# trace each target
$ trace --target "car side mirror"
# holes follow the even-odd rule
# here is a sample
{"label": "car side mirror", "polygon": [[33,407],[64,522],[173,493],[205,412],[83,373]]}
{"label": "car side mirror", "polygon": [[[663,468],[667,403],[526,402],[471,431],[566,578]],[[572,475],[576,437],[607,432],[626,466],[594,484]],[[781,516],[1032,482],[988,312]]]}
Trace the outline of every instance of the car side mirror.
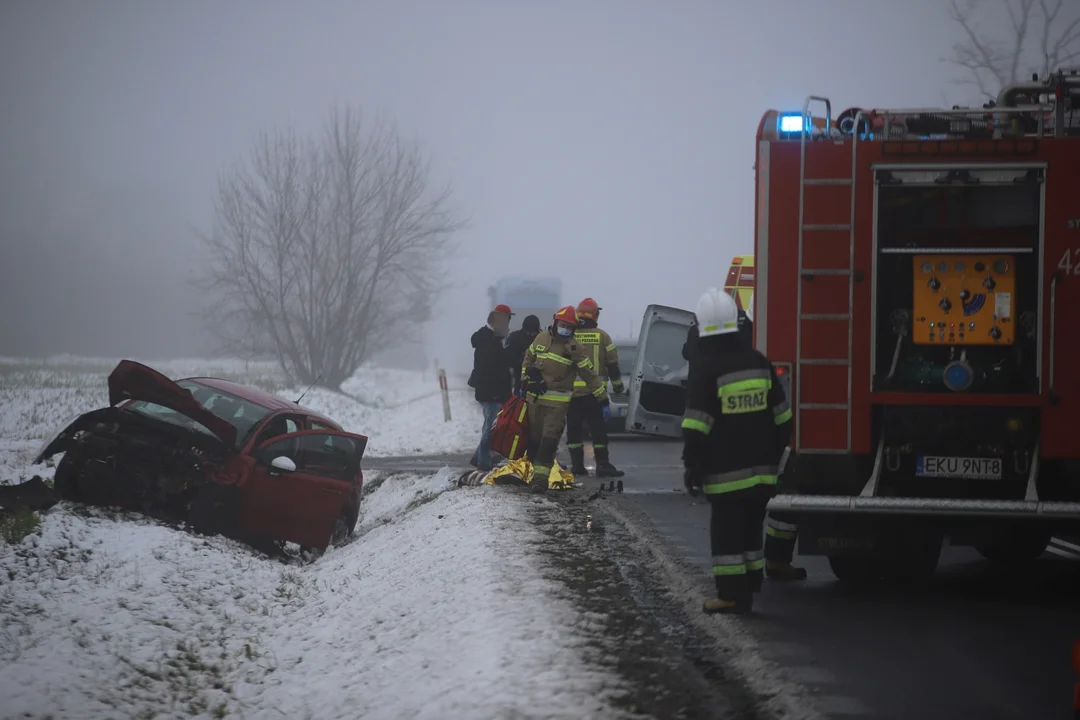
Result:
{"label": "car side mirror", "polygon": [[296,464],[289,458],[285,456],[279,456],[274,458],[270,464],[274,468],[287,472],[294,472],[296,469]]}

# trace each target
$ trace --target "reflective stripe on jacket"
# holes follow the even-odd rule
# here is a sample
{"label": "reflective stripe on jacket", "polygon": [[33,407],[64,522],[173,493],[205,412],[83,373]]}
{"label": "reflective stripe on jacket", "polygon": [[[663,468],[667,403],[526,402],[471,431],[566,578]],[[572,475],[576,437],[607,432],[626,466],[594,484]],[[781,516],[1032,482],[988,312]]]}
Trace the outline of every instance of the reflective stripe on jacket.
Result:
{"label": "reflective stripe on jacket", "polygon": [[750,348],[732,348],[726,352],[700,353],[691,369],[686,405],[682,425],[685,444],[684,460],[687,467],[703,475],[704,492],[709,495],[719,495],[765,485],[775,485],[784,448],[790,440],[791,414],[789,403],[770,363],[762,354]]}
{"label": "reflective stripe on jacket", "polygon": [[578,343],[574,337],[562,338],[548,330],[538,334],[526,352],[522,370],[522,378],[527,377],[529,368],[536,368],[545,382],[546,392],[539,396],[529,392],[529,399],[544,405],[558,405],[569,402],[573,393],[575,379],[579,378],[586,383],[588,391],[601,398],[606,395],[606,388],[584,346]]}
{"label": "reflective stripe on jacket", "polygon": [[[607,383],[609,379],[608,366],[619,364],[616,347],[607,333],[598,327],[588,328],[584,327],[575,331],[574,338],[584,346],[596,370],[602,381],[605,392],[596,396],[603,397],[606,393]],[[585,381],[579,378],[574,382],[574,396],[583,396],[591,394]]]}

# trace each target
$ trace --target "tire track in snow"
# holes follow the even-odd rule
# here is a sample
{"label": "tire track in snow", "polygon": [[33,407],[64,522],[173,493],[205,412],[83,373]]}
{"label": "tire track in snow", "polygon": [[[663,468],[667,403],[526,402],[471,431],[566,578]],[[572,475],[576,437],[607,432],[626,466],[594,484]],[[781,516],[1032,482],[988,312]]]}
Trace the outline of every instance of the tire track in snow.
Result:
{"label": "tire track in snow", "polygon": [[588,514],[594,512],[595,505],[578,502],[584,490],[549,494],[545,500],[530,498],[529,511],[546,539],[537,549],[548,575],[566,588],[565,597],[579,607],[579,616],[569,629],[585,643],[584,653],[591,664],[606,667],[622,680],[614,705],[632,717],[758,720],[753,701],[711,658],[713,654],[693,630],[678,603],[669,598],[652,571],[626,554],[627,533],[616,523],[588,522]]}

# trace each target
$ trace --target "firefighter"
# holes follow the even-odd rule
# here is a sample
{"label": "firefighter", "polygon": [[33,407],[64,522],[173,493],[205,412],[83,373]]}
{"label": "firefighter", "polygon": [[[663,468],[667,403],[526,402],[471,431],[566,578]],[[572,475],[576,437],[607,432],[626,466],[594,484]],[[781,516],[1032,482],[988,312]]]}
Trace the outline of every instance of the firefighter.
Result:
{"label": "firefighter", "polygon": [[742,614],[752,610],[753,594],[760,589],[763,577],[763,526],[767,503],[777,483],[778,465],[791,434],[791,412],[770,360],[754,349],[746,346],[739,334],[737,305],[731,296],[712,287],[699,298],[696,314],[699,339],[690,378],[683,423],[684,447],[684,484],[692,497],[704,492],[711,506],[710,536],[717,598],[706,601],[703,608],[706,613]]}
{"label": "firefighter", "polygon": [[[588,388],[585,380],[580,378],[574,381],[574,393],[568,410],[566,432],[567,442],[572,464],[571,471],[576,476],[589,476],[584,464],[583,429],[588,424],[596,461],[596,477],[622,477],[625,473],[611,464],[608,444],[607,421],[610,417],[610,405],[601,405],[600,401]],[[615,344],[604,330],[597,326],[600,308],[592,298],[584,298],[576,308],[579,325],[574,336],[588,354],[605,390],[610,377],[613,392],[621,395],[625,392]]]}
{"label": "firefighter", "polygon": [[[806,569],[792,565],[798,529],[792,518],[783,514],[768,513],[766,521],[764,551],[765,563],[765,574],[772,580],[801,580],[807,577]],[[753,347],[753,311],[754,295],[752,294],[746,311],[739,311],[740,333],[747,347]]]}
{"label": "firefighter", "polygon": [[548,490],[548,478],[564,428],[576,377],[583,379],[589,392],[597,399],[601,407],[609,407],[606,389],[594,368],[593,363],[585,349],[573,336],[579,322],[574,306],[566,306],[555,312],[549,329],[538,334],[526,352],[522,370],[522,375],[529,411],[530,448],[529,456],[533,465],[533,479],[531,483],[534,493]]}

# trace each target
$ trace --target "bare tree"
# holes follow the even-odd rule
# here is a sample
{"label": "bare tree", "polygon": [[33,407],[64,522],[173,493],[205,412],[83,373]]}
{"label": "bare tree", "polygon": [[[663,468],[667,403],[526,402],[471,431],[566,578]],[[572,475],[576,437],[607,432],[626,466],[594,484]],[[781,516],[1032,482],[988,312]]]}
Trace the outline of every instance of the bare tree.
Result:
{"label": "bare tree", "polygon": [[449,207],[450,189],[432,189],[429,168],[417,147],[403,142],[393,127],[377,122],[367,125],[355,111],[335,109],[320,136],[304,140],[291,133],[261,136],[248,163],[241,163],[218,181],[213,228],[202,236],[210,255],[198,282],[214,303],[207,319],[228,350],[247,357],[269,354],[276,358],[291,382],[318,383],[336,390],[374,351],[391,346],[415,329],[421,298],[428,306],[444,286],[444,263],[452,249],[453,234],[465,225]]}
{"label": "bare tree", "polygon": [[[1080,61],[1080,2],[1076,0],[1000,0],[993,8],[984,0],[950,0],[950,16],[963,32],[964,39],[954,45],[950,61],[967,71],[966,83],[973,85],[984,99],[996,99],[998,91],[1004,86],[1024,80],[1037,72],[1042,78],[1053,71]],[[1006,34],[987,32],[979,23],[988,19],[995,7],[1003,13],[1002,19],[1007,19]]]}

